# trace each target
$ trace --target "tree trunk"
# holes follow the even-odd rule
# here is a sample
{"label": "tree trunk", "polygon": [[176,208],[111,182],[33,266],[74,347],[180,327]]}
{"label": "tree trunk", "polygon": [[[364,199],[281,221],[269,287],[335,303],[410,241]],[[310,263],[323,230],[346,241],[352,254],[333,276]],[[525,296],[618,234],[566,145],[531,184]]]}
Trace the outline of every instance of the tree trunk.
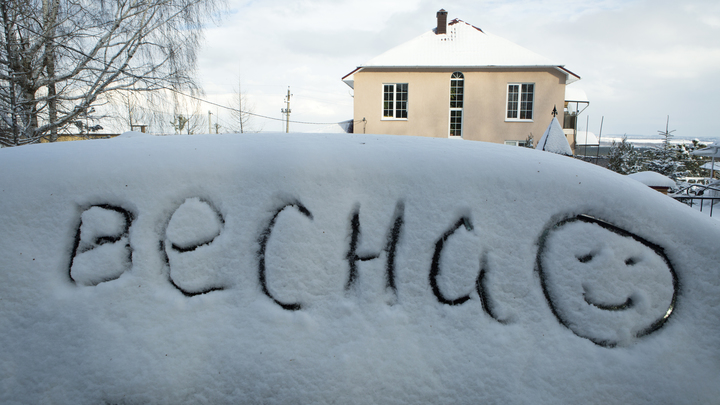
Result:
{"label": "tree trunk", "polygon": [[[55,38],[58,9],[59,5],[57,0],[43,0],[44,21],[45,29],[45,56],[44,60],[47,75],[48,111],[48,121],[52,123],[57,122],[57,98],[55,71],[55,46],[54,42]],[[55,142],[57,139],[57,127],[53,126],[50,130],[49,142]]]}
{"label": "tree trunk", "polygon": [[9,95],[6,104],[7,111],[11,118],[11,126],[10,130],[11,134],[7,142],[15,146],[19,145],[18,104],[18,100],[16,90],[16,84],[15,67],[17,64],[16,43],[13,28],[15,23],[11,19],[7,1],[0,1],[0,12],[2,16],[5,40],[5,49],[7,61],[7,71]]}

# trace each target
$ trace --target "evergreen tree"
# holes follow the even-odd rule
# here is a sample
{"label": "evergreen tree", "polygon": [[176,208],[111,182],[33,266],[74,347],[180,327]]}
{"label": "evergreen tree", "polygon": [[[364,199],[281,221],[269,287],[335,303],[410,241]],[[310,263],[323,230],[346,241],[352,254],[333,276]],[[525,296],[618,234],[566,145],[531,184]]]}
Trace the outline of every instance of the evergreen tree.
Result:
{"label": "evergreen tree", "polygon": [[534,142],[534,138],[532,132],[531,132],[526,139],[525,143],[523,146],[527,148],[534,149],[535,147]]}
{"label": "evergreen tree", "polygon": [[685,175],[684,164],[682,161],[682,154],[679,148],[673,146],[670,141],[672,139],[674,130],[669,132],[668,128],[669,122],[669,116],[665,131],[657,131],[664,137],[662,147],[658,148],[652,148],[644,152],[645,170],[662,174],[674,180]]}
{"label": "evergreen tree", "polygon": [[621,174],[632,174],[643,170],[642,153],[633,147],[635,146],[627,141],[627,137],[624,135],[620,143],[613,141],[609,153],[609,158],[608,169]]}
{"label": "evergreen tree", "polygon": [[706,145],[702,144],[697,140],[693,140],[691,145],[687,145],[685,144],[680,146],[681,150],[680,153],[685,169],[685,176],[690,177],[706,177],[708,173],[706,169],[701,168],[702,165],[711,161],[711,159],[703,156],[692,155],[691,152],[706,147]]}
{"label": "evergreen tree", "polygon": [[666,131],[657,131],[664,137],[662,146],[642,151],[635,149],[634,145],[624,136],[621,142],[613,142],[608,154],[609,162],[607,168],[621,174],[630,174],[642,171],[653,171],[664,175],[676,180],[683,177],[707,177],[707,170],[700,167],[711,160],[707,158],[690,154],[691,152],[706,147],[697,140],[693,140],[691,144],[674,145],[670,142],[673,131],[669,131],[666,126]]}
{"label": "evergreen tree", "polygon": [[663,147],[664,148],[652,148],[643,152],[643,170],[655,172],[663,175],[675,180],[686,175],[685,166],[681,159],[681,153],[679,153],[678,149],[672,147],[667,149]]}

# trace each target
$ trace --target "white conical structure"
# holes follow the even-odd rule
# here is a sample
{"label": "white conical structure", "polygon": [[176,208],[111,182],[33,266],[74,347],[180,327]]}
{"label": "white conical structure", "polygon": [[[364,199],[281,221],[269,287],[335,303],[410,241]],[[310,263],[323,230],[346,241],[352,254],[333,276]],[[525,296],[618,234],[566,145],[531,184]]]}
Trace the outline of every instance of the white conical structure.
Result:
{"label": "white conical structure", "polygon": [[537,144],[536,149],[569,156],[574,155],[570,146],[567,140],[560,124],[555,116]]}

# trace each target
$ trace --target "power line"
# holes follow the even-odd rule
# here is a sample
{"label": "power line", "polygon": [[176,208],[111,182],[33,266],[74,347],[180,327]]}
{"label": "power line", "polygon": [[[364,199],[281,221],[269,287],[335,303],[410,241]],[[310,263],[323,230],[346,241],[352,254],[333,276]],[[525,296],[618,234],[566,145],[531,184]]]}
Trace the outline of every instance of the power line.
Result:
{"label": "power line", "polygon": [[302,121],[286,120],[285,118],[281,118],[271,117],[263,115],[241,110],[231,107],[227,106],[203,99],[199,97],[187,94],[175,89],[167,87],[164,87],[164,89],[169,90],[178,94],[203,102],[222,108],[229,110],[246,114],[260,118],[277,121],[294,123],[298,124],[317,125],[330,125],[339,124],[343,122],[310,122]]}
{"label": "power line", "polygon": [[[186,94],[176,89],[159,85],[158,89],[165,89],[190,98],[221,108],[269,120],[308,125],[337,125],[348,121],[334,122],[310,122],[289,120],[289,113],[287,119],[267,116],[237,109],[209,101],[192,95]],[[71,52],[77,53],[87,58],[107,67],[113,67],[112,64],[93,56],[88,55],[80,49],[71,48],[64,43],[54,38],[48,40],[55,45],[64,48]],[[130,77],[137,79],[142,79],[142,77],[135,75],[121,68],[121,72]],[[26,29],[36,35],[43,35],[28,26]],[[365,120],[352,120],[352,122],[361,122]],[[132,91],[135,89],[126,88],[123,90]],[[163,114],[172,114],[163,112]]]}

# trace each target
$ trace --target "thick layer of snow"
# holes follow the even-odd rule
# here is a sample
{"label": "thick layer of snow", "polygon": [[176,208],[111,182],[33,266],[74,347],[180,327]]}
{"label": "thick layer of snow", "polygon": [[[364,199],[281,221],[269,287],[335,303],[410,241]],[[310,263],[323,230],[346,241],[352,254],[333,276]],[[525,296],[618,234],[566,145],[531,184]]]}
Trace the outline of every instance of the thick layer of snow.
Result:
{"label": "thick layer of snow", "polygon": [[646,185],[650,187],[663,187],[672,188],[676,186],[675,181],[668,177],[658,173],[650,171],[645,171],[626,175],[630,178]]}
{"label": "thick layer of snow", "polygon": [[[450,68],[458,70],[481,68],[535,68],[542,67],[556,69],[566,77],[566,85],[581,79],[580,77],[547,58],[503,38],[488,33],[459,19],[449,22],[446,34],[436,34],[434,29],[426,32],[375,57],[342,78],[345,83],[354,89],[354,73],[363,68]],[[579,94],[571,90],[572,98]]]}
{"label": "thick layer of snow", "polygon": [[540,139],[536,145],[536,149],[563,155],[569,156],[573,155],[572,151],[564,132],[556,117],[553,118]]}
{"label": "thick layer of snow", "polygon": [[448,25],[446,34],[437,35],[433,29],[411,40],[393,48],[363,64],[362,67],[505,67],[533,66],[554,67],[561,66],[547,58],[503,38],[485,32],[463,21],[457,20]]}
{"label": "thick layer of snow", "polygon": [[565,91],[565,102],[588,103],[589,105],[589,99],[587,95],[584,90],[576,87],[570,86],[566,86]]}
{"label": "thick layer of snow", "polygon": [[599,140],[597,136],[593,132],[585,131],[577,131],[576,140],[576,146],[599,146]]}
{"label": "thick layer of snow", "polygon": [[136,136],[104,140],[35,145],[0,150],[0,264],[0,403],[67,404],[294,403],[403,404],[714,403],[720,396],[720,223],[626,177],[574,159],[530,149],[442,139],[360,135],[256,134],[158,137]]}

